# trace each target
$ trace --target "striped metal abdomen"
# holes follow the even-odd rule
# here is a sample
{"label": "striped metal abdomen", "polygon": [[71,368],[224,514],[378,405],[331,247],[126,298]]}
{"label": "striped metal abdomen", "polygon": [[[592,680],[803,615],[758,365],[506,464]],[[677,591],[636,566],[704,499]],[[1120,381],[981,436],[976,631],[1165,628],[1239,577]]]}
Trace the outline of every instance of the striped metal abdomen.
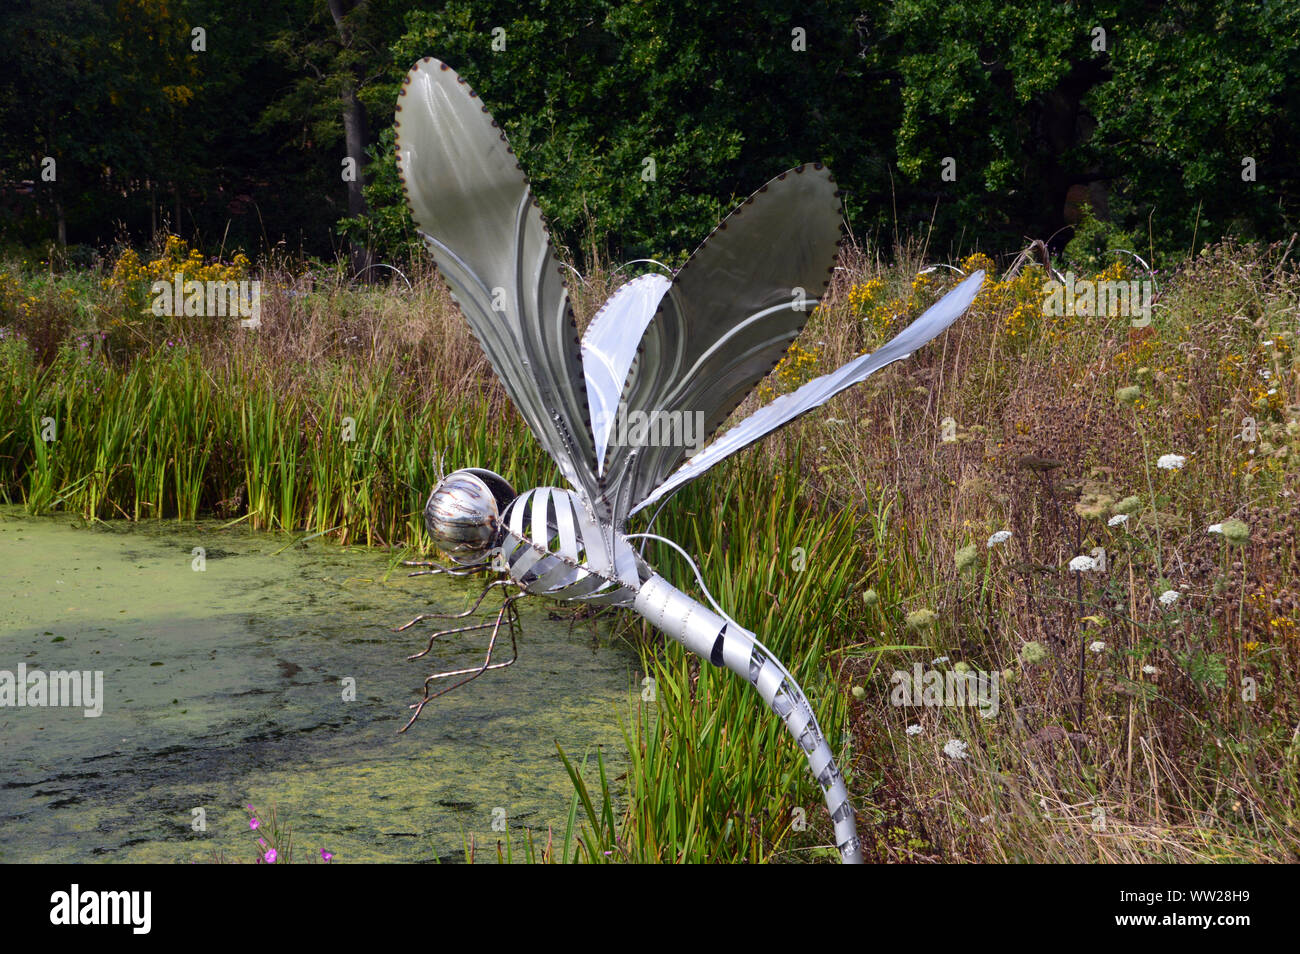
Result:
{"label": "striped metal abdomen", "polygon": [[636,611],[654,626],[683,644],[686,648],[720,667],[724,666],[750,683],[799,744],[822,791],[834,828],[837,847],[844,863],[862,863],[861,845],[856,832],[855,815],[845,783],[809,703],[801,688],[779,660],[750,632],[720,616],[676,588],[655,573],[641,586],[634,604]]}
{"label": "striped metal abdomen", "polygon": [[844,781],[807,698],[786,668],[752,633],[716,613],[673,586],[643,562],[624,536],[600,525],[573,492],[557,488],[539,488],[520,495],[507,509],[501,554],[510,577],[527,592],[552,598],[632,607],[651,624],[712,664],[730,669],[751,684],[799,744],[821,788],[829,811],[843,862],[862,863],[854,813]]}

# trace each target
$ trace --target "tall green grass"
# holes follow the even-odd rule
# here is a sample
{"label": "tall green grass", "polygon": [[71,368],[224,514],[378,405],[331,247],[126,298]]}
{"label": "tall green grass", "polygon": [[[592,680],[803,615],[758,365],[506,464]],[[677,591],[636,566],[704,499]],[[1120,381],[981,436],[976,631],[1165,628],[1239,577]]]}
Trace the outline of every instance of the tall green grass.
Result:
{"label": "tall green grass", "polygon": [[331,533],[341,541],[372,544],[419,543],[423,529],[418,514],[444,460],[452,467],[475,461],[500,468],[517,481],[552,480],[549,464],[517,417],[497,414],[489,398],[431,394],[400,380],[391,365],[356,369],[340,363],[295,380],[283,380],[259,363],[210,365],[194,349],[165,348],[120,368],[93,354],[64,347],[50,366],[39,368],[21,341],[0,346],[0,493],[7,502],[21,502],[36,514],[63,507],[89,518],[173,519],[191,521],[204,513],[241,514],[256,528]]}
{"label": "tall green grass", "polygon": [[[654,691],[627,718],[629,796],[621,812],[615,810],[601,763],[601,789],[589,793],[582,775],[569,765],[587,818],[582,841],[587,859],[647,862],[757,862],[812,853],[834,855],[833,849],[813,849],[832,840],[825,807],[800,749],[750,686],[725,669],[717,669],[641,624],[643,661]],[[680,543],[695,555],[710,591],[731,616],[751,630],[786,663],[810,699],[833,750],[840,755],[851,790],[855,787],[847,727],[847,709],[834,660],[845,633],[853,632],[862,602],[855,598],[865,568],[855,551],[861,517],[810,497],[799,456],[779,471],[757,454],[749,454],[710,480],[686,488],[663,513],[653,531]],[[673,584],[703,600],[692,570],[667,546],[650,540],[645,554]]]}
{"label": "tall green grass", "polygon": [[[4,495],[38,513],[62,507],[92,518],[193,520],[209,512],[245,517],[255,528],[322,533],[372,545],[421,544],[420,508],[440,468],[483,464],[507,475],[521,489],[556,480],[552,467],[515,416],[500,416],[489,401],[426,394],[400,380],[394,368],[325,364],[296,382],[278,383],[255,363],[213,366],[194,349],[166,348],[119,368],[90,353],[64,348],[50,367],[37,369],[20,346],[0,350],[5,376],[3,419],[22,423],[3,432]],[[593,832],[606,832],[619,858],[644,861],[759,860],[810,844],[825,829],[824,808],[799,749],[749,686],[726,671],[715,670],[644,626],[637,636],[656,689],[654,702],[628,714],[631,799],[619,800],[606,789],[596,795]],[[800,681],[835,749],[845,751],[845,708],[829,655],[860,605],[852,596],[865,568],[853,556],[860,517],[808,499],[799,462],[781,471],[752,453],[711,481],[686,488],[652,528],[694,552],[716,599],[778,654]],[[650,540],[645,553],[675,585],[694,593],[695,576],[675,552]],[[54,419],[56,440],[42,440],[42,419]],[[808,820],[808,832],[795,831],[798,807]]]}

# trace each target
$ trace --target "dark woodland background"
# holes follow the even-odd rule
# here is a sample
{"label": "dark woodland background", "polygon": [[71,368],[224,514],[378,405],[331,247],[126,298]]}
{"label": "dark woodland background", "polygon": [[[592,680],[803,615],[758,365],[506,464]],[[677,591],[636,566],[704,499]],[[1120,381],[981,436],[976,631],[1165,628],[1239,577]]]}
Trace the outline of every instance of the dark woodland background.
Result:
{"label": "dark woodland background", "polygon": [[[1225,234],[1269,240],[1292,232],[1300,209],[1300,14],[1298,2],[1047,2],[1040,0],[853,2],[533,0],[456,0],[443,4],[381,0],[5,0],[0,23],[0,249],[63,249],[73,260],[170,231],[211,252],[353,257],[354,263],[403,260],[413,248],[392,159],[394,103],[404,71],[423,55],[442,58],[465,76],[503,123],[561,240],[579,262],[593,254],[682,258],[736,201],[793,163],[823,159],[843,183],[852,230],[885,244],[920,233],[936,254],[1012,250],[1037,237],[1061,248],[1091,211],[1113,237],[1144,254],[1177,251]],[[354,183],[341,174],[348,155],[362,171]],[[647,155],[655,160],[655,180],[641,177]],[[41,175],[53,157],[54,181]]]}

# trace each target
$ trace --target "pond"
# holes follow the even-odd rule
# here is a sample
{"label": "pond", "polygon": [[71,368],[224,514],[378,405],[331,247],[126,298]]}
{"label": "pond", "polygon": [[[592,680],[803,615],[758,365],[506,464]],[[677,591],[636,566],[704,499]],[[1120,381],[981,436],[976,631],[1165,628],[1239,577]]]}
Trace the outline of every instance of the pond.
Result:
{"label": "pond", "polygon": [[572,758],[602,752],[611,776],[621,776],[627,761],[621,731],[636,697],[638,659],[627,642],[609,637],[608,620],[575,620],[568,610],[535,598],[523,600],[518,663],[484,676],[430,704],[408,733],[398,734],[431,671],[481,663],[487,635],[473,632],[440,640],[427,658],[408,662],[438,624],[433,620],[400,634],[392,630],[420,612],[457,612],[468,607],[482,586],[473,579],[409,578],[394,554],[208,524],[85,522],[66,516],[31,518],[12,506],[0,508],[0,673],[102,671],[102,715],[87,717],[82,707],[0,707],[0,862],[176,862],[253,859],[256,847],[245,806],[252,804],[264,820],[272,807],[293,832],[294,860],[310,860],[326,848],[339,861],[461,861],[472,838],[480,860],[495,860],[498,839],[520,844],[525,828],[544,843],[549,825],[561,841],[573,790],[555,745]]}

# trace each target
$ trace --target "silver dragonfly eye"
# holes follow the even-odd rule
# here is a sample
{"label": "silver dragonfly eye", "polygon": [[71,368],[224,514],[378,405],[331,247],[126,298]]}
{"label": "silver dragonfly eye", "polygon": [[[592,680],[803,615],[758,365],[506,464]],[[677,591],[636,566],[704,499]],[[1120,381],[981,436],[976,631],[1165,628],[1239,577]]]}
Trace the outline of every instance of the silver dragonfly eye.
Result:
{"label": "silver dragonfly eye", "polygon": [[507,480],[490,471],[477,468],[457,470],[440,480],[431,493],[423,511],[425,526],[437,547],[458,563],[477,563],[500,543],[501,515],[517,495]]}

